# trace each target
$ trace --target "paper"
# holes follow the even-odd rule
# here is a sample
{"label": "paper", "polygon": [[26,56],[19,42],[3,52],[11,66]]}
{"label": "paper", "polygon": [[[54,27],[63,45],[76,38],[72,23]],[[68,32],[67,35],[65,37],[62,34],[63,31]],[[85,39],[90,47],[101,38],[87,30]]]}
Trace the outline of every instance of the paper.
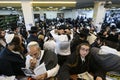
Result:
{"label": "paper", "polygon": [[46,73],[46,71],[45,64],[43,62],[42,64],[35,68],[34,70],[35,76],[40,75]]}
{"label": "paper", "polygon": [[25,75],[28,76],[34,76],[35,75],[33,71],[29,69],[25,68],[21,68]]}
{"label": "paper", "polygon": [[87,72],[83,72],[85,73],[78,74],[78,77],[86,80],[94,80],[92,75]]}
{"label": "paper", "polygon": [[0,76],[0,80],[15,80],[15,76]]}
{"label": "paper", "polygon": [[46,73],[46,71],[45,64],[43,62],[42,64],[35,68],[33,71],[29,69],[25,68],[21,68],[25,75],[28,76],[33,76],[33,77]]}

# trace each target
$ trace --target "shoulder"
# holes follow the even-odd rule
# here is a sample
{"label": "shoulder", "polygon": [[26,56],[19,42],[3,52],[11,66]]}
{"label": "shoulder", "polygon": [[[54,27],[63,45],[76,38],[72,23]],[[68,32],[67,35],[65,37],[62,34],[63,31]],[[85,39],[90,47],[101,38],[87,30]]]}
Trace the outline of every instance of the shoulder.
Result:
{"label": "shoulder", "polygon": [[92,55],[99,54],[100,48],[94,47],[93,46],[90,50],[90,52]]}
{"label": "shoulder", "polygon": [[49,57],[49,58],[52,57],[53,58],[58,56],[52,51],[50,50],[45,50],[44,52],[44,56]]}
{"label": "shoulder", "polygon": [[67,62],[72,63],[73,63],[77,60],[79,55],[75,55],[77,54],[74,52],[72,54],[67,57]]}

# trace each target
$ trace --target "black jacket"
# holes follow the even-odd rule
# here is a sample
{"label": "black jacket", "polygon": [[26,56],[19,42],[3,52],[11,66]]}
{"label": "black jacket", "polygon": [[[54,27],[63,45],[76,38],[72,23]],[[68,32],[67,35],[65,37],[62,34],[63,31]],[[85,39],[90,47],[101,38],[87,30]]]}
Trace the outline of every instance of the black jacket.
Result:
{"label": "black jacket", "polygon": [[8,49],[6,48],[5,48],[1,51],[0,56],[0,75],[7,75],[8,76],[17,75],[15,76],[20,75],[24,75],[24,74],[21,69],[23,67],[25,67],[25,58],[23,58],[19,55],[12,52]]}
{"label": "black jacket", "polygon": [[58,76],[58,80],[70,80],[70,75],[76,74],[80,74],[86,72],[86,71],[93,74],[94,78],[96,78],[96,76],[100,76],[104,79],[103,80],[105,80],[104,77],[105,79],[105,73],[101,71],[103,71],[103,69],[97,64],[99,63],[96,63],[92,55],[90,54],[87,55],[85,59],[85,63],[82,63],[82,60],[80,56],[75,54],[76,53],[74,53],[70,55],[65,63],[60,69]]}

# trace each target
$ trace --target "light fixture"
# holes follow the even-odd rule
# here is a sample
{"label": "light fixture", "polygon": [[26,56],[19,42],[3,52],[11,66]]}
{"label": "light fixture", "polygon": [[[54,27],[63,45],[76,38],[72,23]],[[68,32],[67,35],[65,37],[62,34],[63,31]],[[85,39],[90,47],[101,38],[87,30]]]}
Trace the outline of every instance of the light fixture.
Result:
{"label": "light fixture", "polygon": [[36,3],[47,4],[45,3],[54,4],[59,4],[57,3],[62,4],[76,4],[76,1],[34,1],[30,3]]}
{"label": "light fixture", "polygon": [[66,9],[65,5],[64,7],[63,5],[62,9]]}
{"label": "light fixture", "polygon": [[21,1],[0,1],[0,3],[21,3]]}
{"label": "light fixture", "polygon": [[110,1],[106,1],[106,4],[111,5],[113,3]]}
{"label": "light fixture", "polygon": [[[55,4],[59,4],[57,3],[62,4],[76,4],[76,1],[29,1],[32,3],[40,3],[45,4],[47,3],[52,4],[50,3]],[[21,3],[21,1],[0,1],[0,3]]]}
{"label": "light fixture", "polygon": [[105,4],[104,5],[105,8],[111,7],[112,3],[110,0],[106,0]]}
{"label": "light fixture", "polygon": [[51,5],[49,8],[53,8]]}
{"label": "light fixture", "polygon": [[8,7],[6,8],[13,8],[10,6]]}

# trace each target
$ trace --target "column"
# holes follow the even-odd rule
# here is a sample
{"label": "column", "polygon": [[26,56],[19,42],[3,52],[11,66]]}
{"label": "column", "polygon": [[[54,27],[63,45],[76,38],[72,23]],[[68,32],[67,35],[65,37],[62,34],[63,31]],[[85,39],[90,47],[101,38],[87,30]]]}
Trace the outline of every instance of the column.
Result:
{"label": "column", "polygon": [[44,12],[42,12],[44,11],[40,12],[40,18],[43,22],[44,20]]}
{"label": "column", "polygon": [[95,1],[94,6],[94,11],[93,15],[94,25],[97,26],[97,32],[100,32],[101,28],[101,26],[103,22],[105,15],[106,10],[105,9],[104,7],[105,1]]}
{"label": "column", "polygon": [[33,13],[32,3],[30,1],[26,1],[22,0],[21,3],[23,13],[25,24],[27,30],[30,30],[31,26],[34,26],[35,25]]}

